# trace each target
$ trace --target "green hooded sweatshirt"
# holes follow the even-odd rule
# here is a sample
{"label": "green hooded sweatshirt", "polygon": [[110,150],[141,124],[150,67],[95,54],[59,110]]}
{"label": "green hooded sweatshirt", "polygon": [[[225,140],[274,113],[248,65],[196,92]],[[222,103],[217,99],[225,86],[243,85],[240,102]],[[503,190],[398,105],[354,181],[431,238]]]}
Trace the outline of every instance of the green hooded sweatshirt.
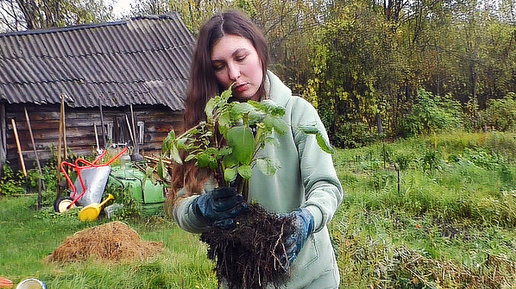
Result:
{"label": "green hooded sweatshirt", "polygon": [[[297,128],[304,126],[316,126],[323,134],[324,138],[328,141],[325,129],[314,107],[304,99],[292,95],[291,90],[283,84],[279,78],[268,70],[266,82],[267,97],[278,105],[285,108],[285,114],[283,118],[290,128],[285,135],[276,135],[279,144],[268,144],[259,152],[259,156],[274,160],[280,166],[273,176],[267,176],[254,167],[250,185],[249,199],[260,204],[270,212],[287,213],[302,208],[308,209],[314,217],[315,223],[314,232],[310,235],[296,259],[292,265],[290,275],[284,284],[275,284],[282,288],[292,289],[297,288],[329,289],[339,287],[340,278],[335,256],[326,225],[332,218],[342,200],[343,190],[334,168],[331,155],[323,151],[318,144],[315,135],[306,134]],[[206,224],[196,218],[191,208],[191,202],[199,196],[192,196],[181,200],[174,209],[174,218],[181,228],[189,232],[200,233],[206,228]],[[214,189],[205,184],[205,190]]]}

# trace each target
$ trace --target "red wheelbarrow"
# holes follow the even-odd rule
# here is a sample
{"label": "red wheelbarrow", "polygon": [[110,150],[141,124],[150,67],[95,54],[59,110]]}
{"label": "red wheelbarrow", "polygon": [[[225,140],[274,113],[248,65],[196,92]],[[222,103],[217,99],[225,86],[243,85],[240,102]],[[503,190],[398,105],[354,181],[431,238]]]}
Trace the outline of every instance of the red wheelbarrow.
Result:
{"label": "red wheelbarrow", "polygon": [[[63,212],[77,205],[80,206],[86,206],[95,203],[100,203],[106,185],[111,171],[111,168],[110,164],[126,152],[128,151],[128,147],[125,147],[114,157],[106,163],[101,164],[97,164],[106,154],[108,150],[103,150],[101,154],[92,162],[79,158],[78,157],[74,163],[63,161],[60,166],[60,170],[64,175],[72,191],[71,191],[70,197],[59,198],[54,204],[54,208],[56,212]],[[72,168],[76,172],[77,176],[74,184],[69,176],[65,168],[68,167]]]}

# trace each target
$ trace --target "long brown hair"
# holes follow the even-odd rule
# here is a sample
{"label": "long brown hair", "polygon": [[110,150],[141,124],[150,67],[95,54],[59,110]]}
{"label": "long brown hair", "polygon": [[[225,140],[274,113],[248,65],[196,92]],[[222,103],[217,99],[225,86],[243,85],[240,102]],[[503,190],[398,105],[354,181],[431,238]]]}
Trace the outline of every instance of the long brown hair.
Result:
{"label": "long brown hair", "polygon": [[[185,106],[184,121],[184,126],[185,130],[194,126],[205,119],[204,109],[207,102],[210,98],[222,92],[225,88],[220,86],[217,81],[211,61],[211,54],[214,44],[225,35],[234,35],[244,37],[251,41],[261,61],[263,77],[263,80],[258,92],[261,98],[265,97],[265,89],[264,85],[269,61],[269,53],[267,43],[262,32],[246,15],[239,11],[235,10],[230,10],[213,16],[201,27],[193,57]],[[174,192],[180,188],[184,187],[187,195],[200,194],[202,190],[202,186],[205,180],[209,177],[209,173],[201,171],[191,163],[180,166],[176,166],[172,172]]]}

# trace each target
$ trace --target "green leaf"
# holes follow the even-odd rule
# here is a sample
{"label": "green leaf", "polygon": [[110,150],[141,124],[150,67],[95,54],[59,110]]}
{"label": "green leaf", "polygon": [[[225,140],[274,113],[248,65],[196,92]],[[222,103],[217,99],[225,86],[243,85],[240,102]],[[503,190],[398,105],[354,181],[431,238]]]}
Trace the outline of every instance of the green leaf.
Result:
{"label": "green leaf", "polygon": [[232,123],[230,113],[229,111],[225,111],[220,114],[218,122],[219,122],[219,129],[222,134],[225,135],[228,130],[231,126]]}
{"label": "green leaf", "polygon": [[245,113],[248,113],[252,111],[256,111],[256,109],[251,105],[247,102],[232,102],[230,105],[230,109],[232,114],[237,115],[235,116],[241,115]]}
{"label": "green leaf", "polygon": [[209,167],[210,161],[210,156],[206,154],[200,154],[196,156],[197,164],[199,167],[204,168]]}
{"label": "green leaf", "polygon": [[171,130],[168,134],[166,138],[164,140],[162,146],[162,150],[166,152],[170,150],[172,145],[175,141],[175,134],[174,130]]}
{"label": "green leaf", "polygon": [[298,129],[302,131],[303,133],[308,134],[314,134],[316,135],[316,139],[318,144],[322,150],[330,154],[334,154],[335,150],[331,144],[324,138],[321,132],[316,126],[317,125],[306,125],[304,126],[300,126]]}
{"label": "green leaf", "polygon": [[233,122],[235,123],[242,119],[244,115],[247,115],[248,119],[250,125],[253,125],[262,121],[265,116],[265,114],[257,109],[248,102],[233,102],[230,109],[231,111],[231,117]]}
{"label": "green leaf", "polygon": [[190,135],[194,135],[199,133],[199,130],[196,128],[195,128],[190,131]]}
{"label": "green leaf", "polygon": [[300,126],[299,129],[306,134],[315,134],[320,133],[318,129],[315,125],[307,125],[303,126]]}
{"label": "green leaf", "polygon": [[259,110],[263,112],[266,112],[267,108],[268,107],[261,102],[253,101],[254,100],[249,100],[247,103]]}
{"label": "green leaf", "polygon": [[260,111],[266,114],[271,115],[275,117],[280,117],[284,115],[286,110],[282,107],[277,105],[274,101],[270,100],[264,100],[259,102],[253,101],[248,101],[249,103]]}
{"label": "green leaf", "polygon": [[242,165],[237,168],[238,174],[244,179],[250,179],[252,176],[252,171],[250,166],[248,165]]}
{"label": "green leaf", "polygon": [[226,168],[224,171],[224,178],[227,182],[231,182],[235,180],[237,176],[237,172],[236,168]]}
{"label": "green leaf", "polygon": [[269,128],[273,128],[278,134],[283,135],[287,132],[288,128],[288,126],[284,120],[283,119],[271,117],[270,115],[267,115],[264,120],[264,124]]}
{"label": "green leaf", "polygon": [[215,98],[210,98],[206,104],[205,109],[205,113],[207,117],[208,122],[211,122],[213,118],[213,112],[216,106],[216,100]]}
{"label": "green leaf", "polygon": [[256,160],[256,164],[259,170],[264,174],[270,176],[274,175],[277,169],[273,162],[269,159],[260,158]]}
{"label": "green leaf", "polygon": [[189,154],[185,159],[185,162],[188,162],[194,159],[196,159],[197,156],[193,154]]}
{"label": "green leaf", "polygon": [[229,155],[231,155],[232,151],[233,150],[229,147],[222,147],[219,151],[218,149],[217,156],[220,158],[225,157]]}
{"label": "green leaf", "polygon": [[199,167],[204,168],[216,169],[218,166],[217,160],[214,156],[210,154],[205,152],[200,154],[196,156],[197,163]]}
{"label": "green leaf", "polygon": [[316,134],[316,137],[318,145],[320,146],[322,150],[330,154],[332,154],[336,151],[335,150],[332,145],[328,143],[325,138],[324,139],[322,135],[320,132]]}
{"label": "green leaf", "polygon": [[233,86],[232,84],[229,88],[222,92],[221,97],[224,102],[228,102],[227,101],[232,95],[232,86]]}
{"label": "green leaf", "polygon": [[176,143],[177,149],[181,150],[187,148],[187,139],[185,138],[181,138],[176,141]]}
{"label": "green leaf", "polygon": [[170,151],[170,156],[174,162],[175,161],[178,164],[182,164],[182,161],[180,156],[179,151],[176,145],[175,144],[171,144]]}
{"label": "green leaf", "polygon": [[238,126],[230,129],[227,134],[227,140],[229,145],[232,149],[236,159],[242,164],[249,164],[251,163],[254,151],[254,137],[252,132],[250,128],[245,126]]}
{"label": "green leaf", "polygon": [[165,180],[168,174],[168,172],[164,163],[162,157],[160,157],[157,166],[157,173],[160,179]]}
{"label": "green leaf", "polygon": [[230,153],[229,153],[223,156],[223,162],[225,167],[232,167],[238,165],[239,163],[234,154],[231,153],[232,151],[232,149],[230,149]]}

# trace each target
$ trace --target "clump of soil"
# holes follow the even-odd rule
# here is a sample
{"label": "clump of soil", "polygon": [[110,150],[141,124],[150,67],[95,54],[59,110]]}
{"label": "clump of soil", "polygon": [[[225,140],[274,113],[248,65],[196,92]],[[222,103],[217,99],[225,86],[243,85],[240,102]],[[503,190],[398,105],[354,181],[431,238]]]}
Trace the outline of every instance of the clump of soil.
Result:
{"label": "clump of soil", "polygon": [[269,213],[261,206],[254,204],[249,206],[249,210],[237,217],[235,229],[223,230],[213,226],[201,235],[201,241],[208,243],[208,258],[216,262],[216,273],[219,283],[223,283],[231,289],[241,288],[254,289],[263,289],[268,285],[281,283],[288,276],[289,267],[285,244],[287,237],[294,231],[293,218],[279,218],[274,214]]}
{"label": "clump of soil", "polygon": [[66,263],[70,262],[83,261],[91,257],[95,257],[104,261],[113,262],[139,260],[144,260],[162,251],[163,247],[162,243],[142,241],[138,233],[127,225],[119,221],[115,221],[80,231],[71,236],[66,238],[65,240],[46,260],[52,262],[52,261]]}

